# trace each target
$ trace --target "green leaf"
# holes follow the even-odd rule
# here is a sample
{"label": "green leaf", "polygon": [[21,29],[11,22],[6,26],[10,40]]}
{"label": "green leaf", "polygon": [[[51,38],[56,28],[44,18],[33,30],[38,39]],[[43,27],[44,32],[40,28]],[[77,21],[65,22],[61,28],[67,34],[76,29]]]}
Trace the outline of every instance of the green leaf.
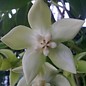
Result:
{"label": "green leaf", "polygon": [[29,1],[28,5],[26,5],[19,9],[16,14],[16,24],[18,25],[22,25],[29,26],[28,20],[27,15],[28,17],[28,12],[30,8],[32,5],[31,1],[30,3]]}
{"label": "green leaf", "polygon": [[19,73],[16,73],[12,71],[10,71],[10,86],[16,86],[14,85],[18,82],[20,75]]}
{"label": "green leaf", "polygon": [[0,53],[1,53],[10,61],[8,62],[13,62],[17,60],[16,56],[11,50],[7,49],[0,49]]}
{"label": "green leaf", "polygon": [[2,62],[0,70],[9,70],[11,68],[11,64],[10,63],[7,59],[3,59]]}
{"label": "green leaf", "polygon": [[7,49],[1,49],[0,52],[5,58],[9,63],[11,66],[11,68],[15,68],[16,67],[21,66],[22,62],[21,64],[21,59],[18,59],[16,56],[11,50]]}
{"label": "green leaf", "polygon": [[8,14],[10,14],[8,12],[4,14],[6,15],[3,16],[2,23],[2,29],[1,27],[3,34],[4,35],[12,29],[16,24],[15,19],[15,15],[11,15],[12,17],[13,18],[9,18]]}
{"label": "green leaf", "polygon": [[83,53],[80,53],[75,56],[75,60],[79,60],[83,58],[85,55],[86,57],[86,52],[81,52]]}
{"label": "green leaf", "polygon": [[86,61],[82,60],[79,60],[77,63],[77,71],[80,73],[86,73]]}
{"label": "green leaf", "polygon": [[0,49],[6,48],[7,47],[4,43],[0,42]]}
{"label": "green leaf", "polygon": [[0,10],[3,11],[14,9],[19,8],[23,6],[29,2],[30,1],[32,0],[0,0]]}
{"label": "green leaf", "polygon": [[0,57],[0,68],[2,64],[2,59],[3,61],[1,54]]}
{"label": "green leaf", "polygon": [[66,0],[70,3],[71,9],[72,7],[71,12],[77,17],[81,16],[85,17],[86,13],[86,0]]}

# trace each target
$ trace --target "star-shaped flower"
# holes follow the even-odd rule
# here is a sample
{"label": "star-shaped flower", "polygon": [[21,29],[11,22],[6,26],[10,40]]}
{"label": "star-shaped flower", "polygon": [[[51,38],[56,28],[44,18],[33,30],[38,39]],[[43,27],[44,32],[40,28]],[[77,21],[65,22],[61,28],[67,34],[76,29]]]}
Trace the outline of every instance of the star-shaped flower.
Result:
{"label": "star-shaped flower", "polygon": [[36,0],[36,1],[31,8],[28,14],[28,20],[30,25],[32,29],[28,28],[28,27],[21,25],[15,27],[8,33],[3,37],[2,36],[1,41],[7,45],[11,48],[16,50],[25,49],[26,49],[26,51],[23,57],[22,62],[24,74],[25,78],[28,84],[29,83],[30,83],[38,73],[41,68],[42,65],[44,64],[45,60],[47,57],[48,56],[55,65],[60,68],[67,71],[74,73],[76,73],[75,64],[74,66],[73,56],[71,50],[67,47],[61,43],[61,42],[69,40],[74,38],[77,33],[78,33],[84,22],[83,20],[74,19],[68,18],[70,19],[63,19],[58,21],[53,24],[51,24],[51,13],[46,3],[42,0]]}

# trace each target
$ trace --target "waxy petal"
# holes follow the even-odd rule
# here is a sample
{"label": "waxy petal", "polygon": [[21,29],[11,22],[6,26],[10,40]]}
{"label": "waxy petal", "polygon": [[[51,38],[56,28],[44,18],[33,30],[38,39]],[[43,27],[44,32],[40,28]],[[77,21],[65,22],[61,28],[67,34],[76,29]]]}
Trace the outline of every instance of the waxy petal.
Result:
{"label": "waxy petal", "polygon": [[53,39],[61,41],[66,41],[74,38],[79,31],[82,26],[84,22],[83,20],[73,19],[69,18],[67,19],[63,19],[56,22],[52,25],[52,35]]}
{"label": "waxy petal", "polygon": [[52,49],[50,50],[49,57],[54,64],[58,67],[64,70],[74,73],[76,73],[75,65],[74,64],[73,57],[72,53],[69,48],[62,44],[60,44],[56,47],[58,48]]}
{"label": "waxy petal", "polygon": [[22,77],[19,81],[17,85],[18,86],[30,86],[26,84],[26,81],[24,77]]}
{"label": "waxy petal", "polygon": [[35,51],[29,52],[31,51],[27,50],[26,51],[23,58],[22,62],[23,66],[23,70],[26,81],[30,86],[31,82],[36,76],[39,72],[41,68],[41,67],[45,61],[45,58],[43,54],[41,53],[39,52],[41,51]]}
{"label": "waxy petal", "polygon": [[56,86],[71,86],[68,80],[63,76],[59,74],[52,80],[52,84]]}
{"label": "waxy petal", "polygon": [[43,0],[36,0],[32,7],[31,8],[28,14],[28,20],[33,30],[34,29],[43,29],[49,27],[51,24],[51,19],[50,10],[47,5]]}
{"label": "waxy petal", "polygon": [[55,67],[50,64],[51,63],[46,62],[43,66],[43,70],[42,68],[43,72],[43,77],[46,82],[49,82],[57,75],[58,71]]}
{"label": "waxy petal", "polygon": [[12,30],[3,37],[2,36],[1,41],[11,48],[16,50],[25,49],[23,48],[28,48],[30,45],[31,47],[30,43],[31,41],[30,36],[32,32],[31,33],[31,29],[25,26],[20,25],[15,27],[12,29]]}

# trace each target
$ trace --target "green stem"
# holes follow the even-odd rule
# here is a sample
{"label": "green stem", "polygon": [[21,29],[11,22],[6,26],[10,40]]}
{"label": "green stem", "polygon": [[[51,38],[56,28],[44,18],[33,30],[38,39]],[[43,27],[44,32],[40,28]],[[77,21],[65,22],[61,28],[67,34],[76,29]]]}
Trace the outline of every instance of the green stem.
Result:
{"label": "green stem", "polygon": [[85,75],[80,76],[82,77],[83,85],[84,86],[86,86],[86,84]]}
{"label": "green stem", "polygon": [[77,86],[74,78],[74,75],[68,72],[64,72],[64,74],[69,81],[71,85],[72,86]]}

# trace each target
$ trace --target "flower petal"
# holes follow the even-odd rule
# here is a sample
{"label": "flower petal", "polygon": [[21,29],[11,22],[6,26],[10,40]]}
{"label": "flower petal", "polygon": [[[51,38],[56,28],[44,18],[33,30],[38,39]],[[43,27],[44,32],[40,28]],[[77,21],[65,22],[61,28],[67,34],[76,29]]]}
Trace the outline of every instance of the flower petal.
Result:
{"label": "flower petal", "polygon": [[22,66],[18,66],[20,67],[17,67],[13,69],[11,70],[16,73],[20,73],[23,74],[23,70]]}
{"label": "flower petal", "polygon": [[27,85],[24,77],[22,77],[18,83],[17,86],[30,86],[28,85]]}
{"label": "flower petal", "polygon": [[26,50],[26,52],[23,58],[22,62],[23,66],[23,70],[25,78],[27,83],[30,84],[31,82],[36,76],[39,72],[41,67],[45,61],[45,58],[43,54],[41,53],[39,52],[41,51],[37,52],[39,51],[34,51],[30,52],[29,50]]}
{"label": "flower petal", "polygon": [[28,20],[30,24],[33,29],[38,29],[41,28],[39,29],[43,28],[41,29],[49,27],[51,24],[51,18],[50,11],[46,3],[42,0],[36,0],[32,7],[31,8],[28,14]]}
{"label": "flower petal", "polygon": [[74,73],[76,73],[75,65],[74,64],[73,57],[72,53],[69,48],[62,44],[59,44],[57,47],[57,48],[50,50],[49,57],[54,64],[58,67],[64,70]]}
{"label": "flower petal", "polygon": [[68,80],[63,76],[59,74],[52,80],[52,84],[54,84],[56,86],[71,86]]}
{"label": "flower petal", "polygon": [[68,18],[70,19],[63,19],[56,22],[52,25],[52,33],[53,37],[52,35],[53,39],[61,41],[66,41],[74,38],[79,31],[82,26],[84,22],[83,20],[74,19]]}
{"label": "flower petal", "polygon": [[1,39],[2,42],[5,43],[5,44],[13,49],[17,50],[26,48],[30,46],[30,41],[31,41],[30,37],[31,33],[31,29],[29,29],[29,28],[25,26],[20,25],[15,27],[13,29],[3,37]]}
{"label": "flower petal", "polygon": [[42,68],[43,72],[43,77],[45,81],[46,79],[46,82],[50,82],[56,75],[58,72],[58,71],[55,67],[50,64],[51,63],[46,62],[43,66],[43,70]]}

